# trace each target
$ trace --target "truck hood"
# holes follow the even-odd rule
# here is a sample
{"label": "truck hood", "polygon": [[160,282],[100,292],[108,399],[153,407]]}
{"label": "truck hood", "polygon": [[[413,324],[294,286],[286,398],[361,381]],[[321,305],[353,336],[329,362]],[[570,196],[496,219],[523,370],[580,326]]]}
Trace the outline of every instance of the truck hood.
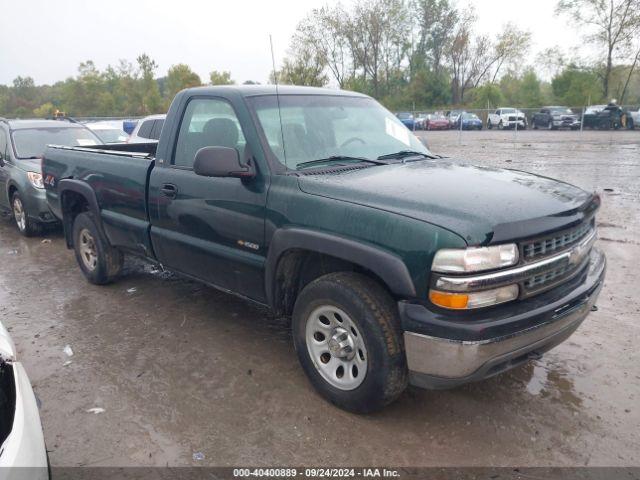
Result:
{"label": "truck hood", "polygon": [[438,159],[379,166],[340,173],[321,175],[308,175],[299,177],[299,187],[306,193],[363,205],[438,225],[463,237],[469,245],[483,245],[539,235],[575,222],[598,205],[593,195],[567,183],[519,171],[476,166],[444,159]]}
{"label": "truck hood", "polygon": [[11,362],[15,360],[16,357],[15,346],[13,342],[6,329],[0,321],[0,360]]}

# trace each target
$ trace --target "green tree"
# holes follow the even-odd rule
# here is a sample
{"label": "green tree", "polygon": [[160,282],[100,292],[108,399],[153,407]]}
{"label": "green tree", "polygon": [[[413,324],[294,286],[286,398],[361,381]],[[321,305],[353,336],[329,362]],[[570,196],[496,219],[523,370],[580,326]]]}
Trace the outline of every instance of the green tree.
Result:
{"label": "green tree", "polygon": [[231,77],[231,73],[228,71],[219,71],[213,70],[209,75],[210,85],[232,85],[236,83]]}
{"label": "green tree", "polygon": [[141,79],[139,83],[139,87],[141,91],[142,103],[140,110],[140,114],[147,115],[161,112],[163,108],[163,103],[157,82],[154,77],[155,72],[158,67],[155,61],[150,58],[147,54],[143,54],[137,57],[137,61]]}
{"label": "green tree", "polygon": [[41,117],[43,118],[48,117],[53,115],[57,109],[55,107],[52,103],[48,102],[33,110],[33,113],[35,117]]}
{"label": "green tree", "polygon": [[603,65],[602,82],[602,94],[605,98],[609,98],[611,91],[611,77],[615,58],[626,54],[640,33],[640,0],[559,0],[557,7],[557,12],[571,16],[578,26],[586,31],[585,39],[591,43],[601,48],[604,53],[601,61]]}
{"label": "green tree", "polygon": [[489,109],[496,108],[503,104],[505,100],[500,86],[494,83],[489,83],[477,88],[472,91],[473,107],[482,109],[489,108]]}
{"label": "green tree", "polygon": [[605,101],[602,90],[599,88],[598,75],[592,70],[580,68],[574,65],[571,65],[563,70],[562,72],[553,78],[551,83],[554,96],[560,103],[575,107],[583,106],[589,103],[600,103]]}
{"label": "green tree", "polygon": [[200,77],[186,64],[178,64],[172,66],[168,71],[165,87],[165,97],[170,103],[177,92],[187,88],[201,86],[202,84]]}

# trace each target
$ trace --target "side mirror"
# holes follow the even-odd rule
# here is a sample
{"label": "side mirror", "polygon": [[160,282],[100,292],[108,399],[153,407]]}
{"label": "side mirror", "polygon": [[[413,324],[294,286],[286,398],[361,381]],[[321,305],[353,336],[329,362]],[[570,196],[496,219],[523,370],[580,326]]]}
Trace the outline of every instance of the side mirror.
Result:
{"label": "side mirror", "polygon": [[255,176],[255,173],[251,167],[240,162],[240,157],[238,151],[233,148],[215,146],[210,147],[205,147],[198,150],[195,156],[193,168],[195,173],[198,175],[210,177],[226,177],[249,178]]}

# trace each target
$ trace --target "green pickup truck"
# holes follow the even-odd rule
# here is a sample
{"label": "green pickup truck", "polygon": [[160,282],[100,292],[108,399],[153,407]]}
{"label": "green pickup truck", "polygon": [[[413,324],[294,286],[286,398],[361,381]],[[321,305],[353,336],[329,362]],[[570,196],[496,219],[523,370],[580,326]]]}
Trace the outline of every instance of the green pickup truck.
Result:
{"label": "green pickup truck", "polygon": [[594,245],[596,237],[595,216],[601,198],[566,183],[518,171],[474,166],[432,154],[396,117],[368,96],[350,92],[300,87],[234,86],[194,88],[178,93],[170,108],[158,144],[81,147],[48,146],[41,168],[50,209],[63,222],[67,245],[74,249],[80,269],[91,283],[105,284],[118,277],[125,253],[145,257],[174,271],[271,308],[275,314],[291,317],[294,344],[301,364],[314,387],[331,402],[353,412],[372,412],[394,401],[410,383],[423,388],[447,388],[490,377],[539,356],[569,337],[591,311],[605,279],[605,257]]}

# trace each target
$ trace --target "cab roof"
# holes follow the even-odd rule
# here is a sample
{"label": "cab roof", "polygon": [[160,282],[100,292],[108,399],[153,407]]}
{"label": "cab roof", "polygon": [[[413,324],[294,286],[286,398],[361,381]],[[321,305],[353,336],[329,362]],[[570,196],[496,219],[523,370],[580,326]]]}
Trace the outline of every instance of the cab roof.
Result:
{"label": "cab roof", "polygon": [[246,97],[268,95],[274,95],[277,93],[280,95],[311,95],[344,96],[369,98],[368,96],[357,92],[327,88],[299,86],[283,85],[279,85],[276,92],[276,85],[229,85],[227,86],[215,86],[197,87],[189,89],[189,92],[196,92],[206,94],[218,94],[231,91],[236,92]]}

